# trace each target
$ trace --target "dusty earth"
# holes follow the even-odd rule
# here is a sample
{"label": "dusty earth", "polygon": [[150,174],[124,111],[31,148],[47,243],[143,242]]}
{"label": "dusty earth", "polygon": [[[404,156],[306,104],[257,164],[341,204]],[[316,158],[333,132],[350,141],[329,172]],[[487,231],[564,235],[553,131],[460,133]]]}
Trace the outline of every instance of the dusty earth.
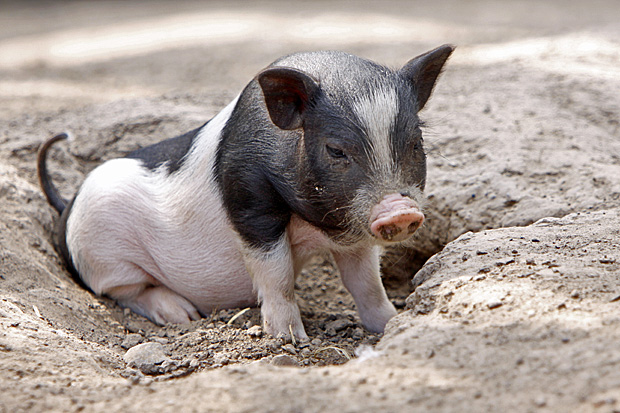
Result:
{"label": "dusty earth", "polygon": [[[326,2],[52,2],[3,2],[0,6],[0,321],[0,412],[37,411],[185,411],[241,412],[322,411],[558,411],[603,412],[620,411],[620,8],[618,1],[554,1]],[[232,99],[256,72],[281,55],[299,50],[342,49],[397,67],[415,55],[445,42],[459,45],[423,114],[429,165],[427,220],[414,250],[388,252],[383,262],[390,296],[401,311],[381,337],[364,331],[328,257],[317,257],[298,282],[298,297],[310,343],[288,343],[261,334],[258,309],[222,310],[189,325],[160,327],[80,288],[64,270],[50,240],[55,216],[37,186],[34,166],[37,146],[51,134],[70,129],[76,139],[52,151],[53,178],[69,197],[89,170],[102,161],[201,125]]]}

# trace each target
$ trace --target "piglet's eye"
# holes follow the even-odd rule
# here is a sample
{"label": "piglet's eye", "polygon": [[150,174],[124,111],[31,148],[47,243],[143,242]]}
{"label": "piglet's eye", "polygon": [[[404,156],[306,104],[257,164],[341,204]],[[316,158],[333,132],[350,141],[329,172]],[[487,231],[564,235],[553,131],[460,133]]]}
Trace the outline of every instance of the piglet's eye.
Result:
{"label": "piglet's eye", "polygon": [[326,145],[326,149],[328,154],[332,157],[336,159],[347,159],[347,155],[344,152],[344,151],[338,148],[328,145]]}

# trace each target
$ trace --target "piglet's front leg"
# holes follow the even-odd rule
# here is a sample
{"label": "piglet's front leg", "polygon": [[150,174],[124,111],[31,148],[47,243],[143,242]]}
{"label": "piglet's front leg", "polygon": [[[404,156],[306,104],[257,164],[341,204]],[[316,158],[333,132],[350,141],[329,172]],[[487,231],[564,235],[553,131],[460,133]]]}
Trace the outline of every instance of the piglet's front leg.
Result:
{"label": "piglet's front leg", "polygon": [[388,298],[380,277],[379,252],[379,246],[368,247],[345,253],[334,252],[334,258],[339,269],[343,283],[354,299],[363,325],[371,332],[382,333],[388,321],[398,313]]}
{"label": "piglet's front leg", "polygon": [[246,267],[251,277],[261,305],[261,312],[265,331],[274,336],[283,336],[290,339],[292,333],[296,339],[303,341],[308,339],[301,318],[299,309],[294,296],[294,268],[290,245],[283,236],[276,246],[267,252],[246,248],[243,253]]}

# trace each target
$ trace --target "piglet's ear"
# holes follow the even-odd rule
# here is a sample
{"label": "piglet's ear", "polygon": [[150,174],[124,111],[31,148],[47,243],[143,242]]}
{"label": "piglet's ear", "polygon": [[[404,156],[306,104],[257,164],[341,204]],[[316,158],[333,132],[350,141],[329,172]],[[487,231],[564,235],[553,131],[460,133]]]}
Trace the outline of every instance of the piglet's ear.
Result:
{"label": "piglet's ear", "polygon": [[442,70],[442,68],[455,47],[451,45],[446,44],[412,59],[398,72],[404,77],[412,82],[417,93],[418,106],[418,110],[422,110],[430,96],[436,81]]}
{"label": "piglet's ear", "polygon": [[281,67],[267,68],[259,74],[257,78],[262,89],[268,111],[273,123],[280,128],[286,130],[298,129],[302,126],[304,113],[308,106],[309,102],[313,99],[319,88],[318,82],[305,73],[296,69]]}

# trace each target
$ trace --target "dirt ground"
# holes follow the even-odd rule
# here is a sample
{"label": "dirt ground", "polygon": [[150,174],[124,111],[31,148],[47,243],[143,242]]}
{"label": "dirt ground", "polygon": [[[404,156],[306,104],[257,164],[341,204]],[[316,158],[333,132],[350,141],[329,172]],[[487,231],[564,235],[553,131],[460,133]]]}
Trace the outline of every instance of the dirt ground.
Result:
{"label": "dirt ground", "polygon": [[[615,1],[466,1],[413,2],[392,0],[380,2],[189,2],[142,1],[110,2],[2,2],[0,9],[0,412],[39,411],[201,411],[210,412],[429,411],[620,412],[620,40],[620,4]],[[458,47],[422,116],[429,163],[425,228],[420,231],[415,249],[388,252],[383,262],[388,293],[400,312],[381,337],[365,331],[329,257],[317,257],[298,280],[297,295],[310,343],[290,343],[261,334],[258,309],[221,310],[193,324],[160,327],[78,287],[63,268],[50,240],[56,213],[46,204],[35,179],[35,158],[38,145],[50,135],[69,129],[76,138],[52,151],[51,174],[67,198],[75,191],[87,172],[102,161],[199,126],[224,107],[259,70],[281,55],[301,50],[342,49],[397,68],[416,55],[446,42]]]}

